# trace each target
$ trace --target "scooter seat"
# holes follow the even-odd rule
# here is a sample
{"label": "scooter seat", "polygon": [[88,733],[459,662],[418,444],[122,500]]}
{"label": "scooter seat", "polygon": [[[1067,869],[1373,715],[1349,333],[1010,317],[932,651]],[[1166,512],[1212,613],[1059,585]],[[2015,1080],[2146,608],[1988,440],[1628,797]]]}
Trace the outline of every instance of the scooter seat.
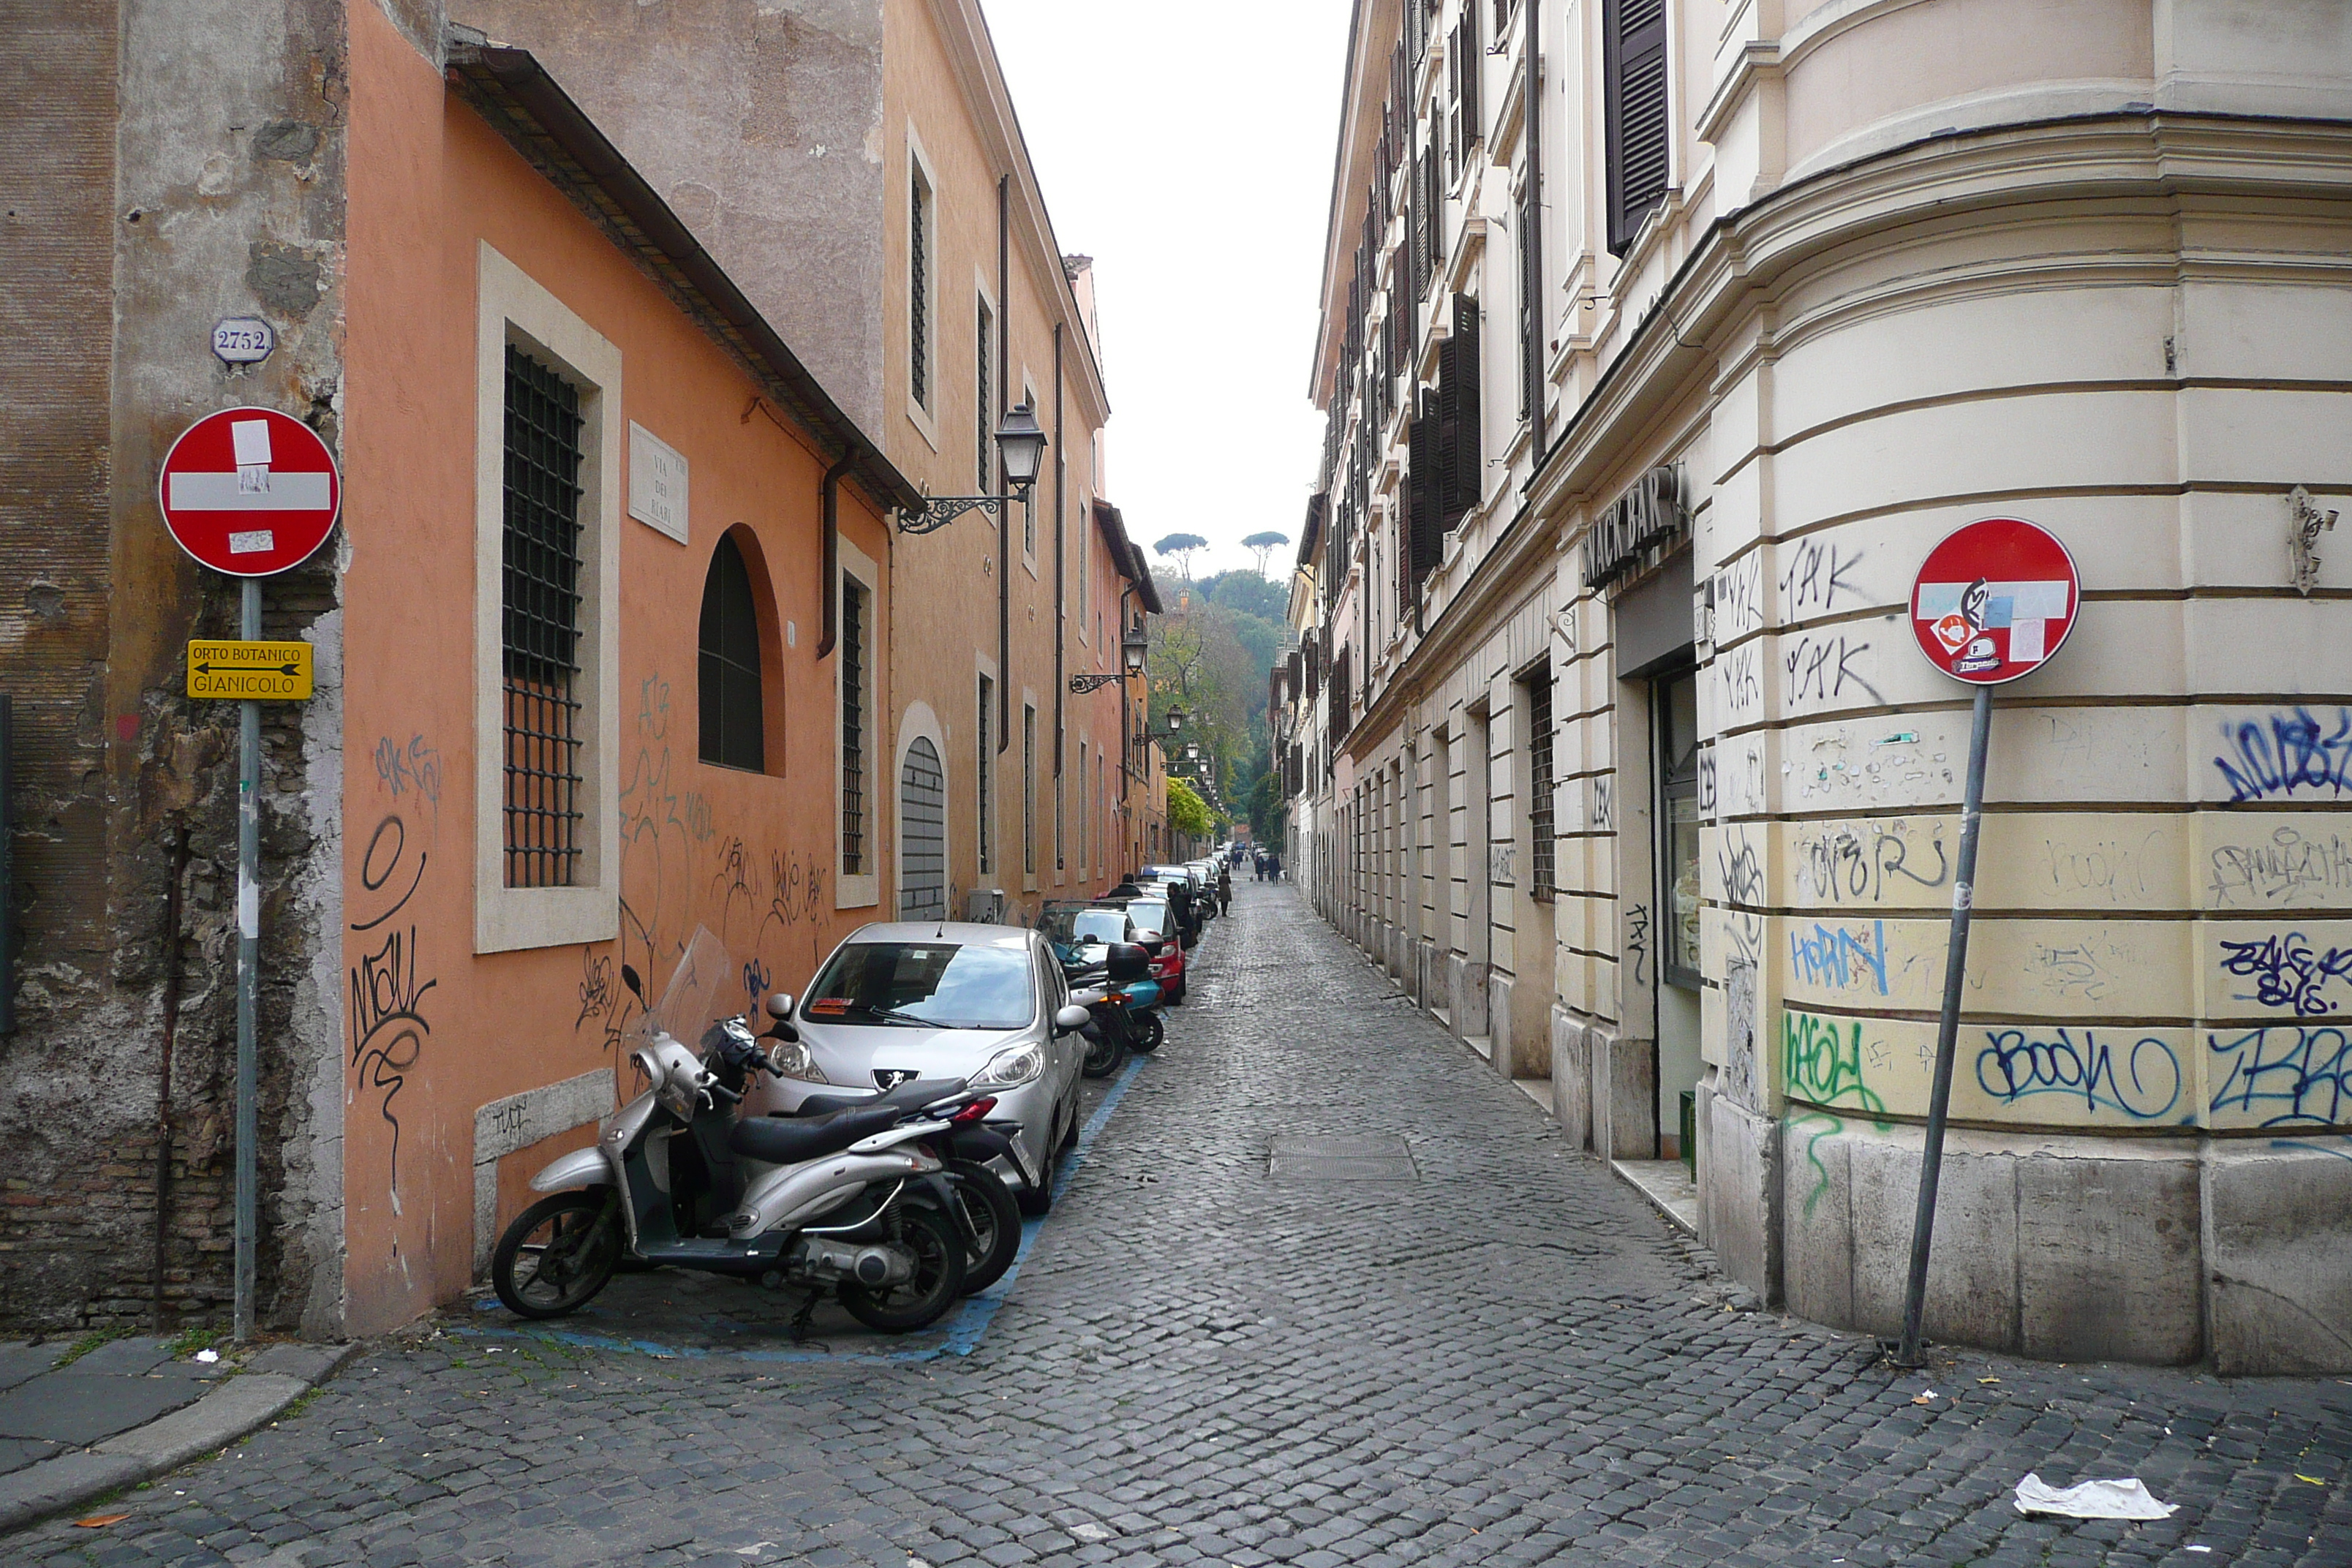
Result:
{"label": "scooter seat", "polygon": [[964,1089],[967,1080],[962,1079],[911,1079],[877,1097],[854,1097],[838,1095],[813,1094],[803,1099],[793,1117],[806,1120],[843,1110],[889,1105],[909,1110],[917,1109]]}
{"label": "scooter seat", "polygon": [[748,1118],[736,1122],[729,1134],[729,1147],[738,1155],[767,1163],[788,1164],[816,1159],[843,1150],[866,1137],[895,1126],[907,1114],[904,1106],[879,1105],[867,1109],[845,1110],[814,1118]]}

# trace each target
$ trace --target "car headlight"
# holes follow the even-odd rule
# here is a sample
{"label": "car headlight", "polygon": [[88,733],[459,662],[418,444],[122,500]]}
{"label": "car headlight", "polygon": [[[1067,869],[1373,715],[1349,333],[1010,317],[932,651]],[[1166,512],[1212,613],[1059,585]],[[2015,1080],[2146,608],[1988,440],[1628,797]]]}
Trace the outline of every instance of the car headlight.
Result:
{"label": "car headlight", "polygon": [[970,1082],[971,1088],[1008,1089],[1024,1086],[1038,1079],[1044,1073],[1047,1058],[1042,1045],[1033,1042],[1000,1052]]}
{"label": "car headlight", "polygon": [[805,1041],[779,1041],[772,1051],[771,1058],[777,1069],[786,1078],[814,1084],[828,1085],[830,1081],[814,1061],[811,1051]]}

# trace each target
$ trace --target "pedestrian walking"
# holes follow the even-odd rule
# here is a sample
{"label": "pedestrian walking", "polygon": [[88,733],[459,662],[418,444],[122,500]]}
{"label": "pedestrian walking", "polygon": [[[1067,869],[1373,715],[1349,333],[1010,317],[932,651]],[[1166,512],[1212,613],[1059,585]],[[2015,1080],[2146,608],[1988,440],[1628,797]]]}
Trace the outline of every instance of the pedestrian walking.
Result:
{"label": "pedestrian walking", "polygon": [[1232,883],[1230,863],[1221,863],[1218,868],[1219,872],[1217,889],[1220,914],[1229,913],[1232,896]]}

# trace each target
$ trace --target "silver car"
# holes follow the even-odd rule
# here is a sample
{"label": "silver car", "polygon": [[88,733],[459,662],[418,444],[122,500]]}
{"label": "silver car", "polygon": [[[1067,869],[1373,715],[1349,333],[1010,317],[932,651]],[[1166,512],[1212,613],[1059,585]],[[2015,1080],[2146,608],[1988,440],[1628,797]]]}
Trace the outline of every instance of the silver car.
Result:
{"label": "silver car", "polygon": [[837,946],[790,1014],[801,1041],[781,1045],[774,1055],[786,1078],[764,1080],[746,1104],[745,1115],[793,1112],[810,1095],[877,1095],[911,1079],[965,1079],[997,1100],[985,1123],[1012,1139],[1016,1158],[996,1163],[1028,1213],[1043,1213],[1049,1205],[1053,1156],[1077,1135],[1086,1011],[1072,1004],[1060,964],[1036,931],[993,923],[877,923],[860,928]]}

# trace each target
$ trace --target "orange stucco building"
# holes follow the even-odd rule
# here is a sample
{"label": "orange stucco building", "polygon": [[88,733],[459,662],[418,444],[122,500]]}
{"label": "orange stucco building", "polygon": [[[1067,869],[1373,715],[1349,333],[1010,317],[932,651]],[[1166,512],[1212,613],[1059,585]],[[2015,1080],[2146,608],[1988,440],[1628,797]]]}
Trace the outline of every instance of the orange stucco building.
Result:
{"label": "orange stucco building", "polygon": [[[229,1303],[239,928],[256,923],[257,1323],[331,1339],[394,1325],[466,1290],[535,1169],[634,1092],[620,1040],[642,1007],[625,972],[656,995],[697,926],[728,942],[745,990],[801,989],[830,946],[865,922],[925,909],[967,914],[975,889],[1003,889],[1003,918],[1105,886],[1156,852],[1165,783],[1139,741],[1139,682],[1072,692],[1071,678],[1118,669],[1123,634],[1159,606],[1103,479],[1104,395],[1087,263],[1058,253],[975,0],[856,0],[786,18],[758,0],[617,9],[590,0],[293,0],[236,11],[233,47],[203,7],[89,7],[0,47],[50,72],[10,203],[43,216],[21,279],[28,336],[0,345],[0,388],[24,432],[0,478],[0,564],[27,585],[25,616],[0,617],[0,693],[15,700],[15,875],[0,887],[0,932],[22,937],[15,987],[0,952],[0,1132],[17,1161],[0,1221],[0,1321],[54,1330],[219,1321]],[[317,696],[261,705],[258,881],[238,889],[238,713],[185,692],[184,646],[237,626],[239,587],[173,547],[156,508],[156,464],[195,418],[240,405],[275,407],[316,429],[343,465],[341,525],[321,552],[264,586],[263,636],[313,645]],[[1001,489],[990,437],[1024,397],[1053,443],[1033,497],[924,532],[928,499]],[[217,320],[259,320],[276,344],[257,363],[205,353]],[[931,159],[924,261],[908,246],[921,159]],[[918,300],[928,392],[909,407]],[[66,363],[32,342],[87,344]]]}
{"label": "orange stucco building", "polygon": [[[627,964],[656,992],[698,924],[726,940],[751,990],[801,987],[831,943],[868,916],[843,886],[880,876],[877,749],[844,751],[844,707],[887,713],[892,584],[883,572],[851,576],[825,647],[828,470],[843,561],[887,561],[884,506],[907,500],[906,482],[758,327],[682,228],[663,233],[664,205],[610,169],[588,173],[597,132],[527,55],[453,51],[446,78],[369,6],[351,15],[350,260],[344,449],[348,552],[342,652],[344,977],[348,1087],[343,1157],[349,1330],[382,1328],[461,1291],[539,1163],[593,1136],[594,1120],[629,1092],[621,1033],[640,1007],[620,979]],[[517,665],[557,662],[519,627],[531,586],[517,559],[518,467],[536,468],[514,355],[530,359],[578,398],[576,744],[535,738],[550,706]],[[756,632],[758,755],[716,762],[704,710],[706,591],[722,552],[740,559]],[[537,811],[571,806],[572,843],[553,850]],[[569,752],[578,784],[550,787],[542,777]],[[648,497],[656,467],[670,493]]]}

